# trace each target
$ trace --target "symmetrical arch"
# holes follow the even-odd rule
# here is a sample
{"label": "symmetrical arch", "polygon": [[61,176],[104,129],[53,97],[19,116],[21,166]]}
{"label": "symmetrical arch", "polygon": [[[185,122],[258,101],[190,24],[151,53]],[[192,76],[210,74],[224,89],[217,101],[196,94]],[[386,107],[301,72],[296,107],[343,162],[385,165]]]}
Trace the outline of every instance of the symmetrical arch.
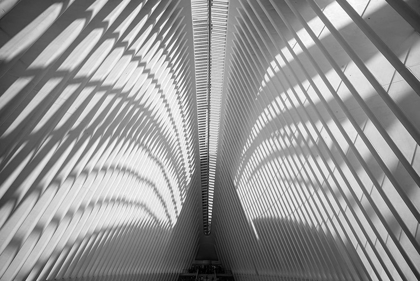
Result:
{"label": "symmetrical arch", "polygon": [[196,258],[215,257],[214,251],[208,255],[198,249],[216,249],[219,260],[239,280],[420,280],[420,274],[420,8],[416,1],[388,0],[111,0],[4,0],[0,5],[0,280],[175,280]]}

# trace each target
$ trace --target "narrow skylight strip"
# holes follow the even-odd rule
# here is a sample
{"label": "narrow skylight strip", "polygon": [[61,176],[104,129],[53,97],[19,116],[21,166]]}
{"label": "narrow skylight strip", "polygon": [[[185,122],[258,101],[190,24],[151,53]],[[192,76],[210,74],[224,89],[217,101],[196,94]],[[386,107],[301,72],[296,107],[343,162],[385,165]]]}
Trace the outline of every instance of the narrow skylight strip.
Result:
{"label": "narrow skylight strip", "polygon": [[228,0],[207,1],[205,0],[192,0],[192,7],[195,64],[196,76],[197,108],[198,120],[199,147],[200,159],[203,214],[203,225],[205,234],[210,234],[210,230],[212,214],[215,177],[219,128],[221,97],[223,86],[224,63],[227,28]]}
{"label": "narrow skylight strip", "polygon": [[217,155],[220,115],[224,73],[224,67],[226,43],[227,27],[229,0],[213,0],[211,3],[211,32],[210,36],[211,40],[210,57],[211,61],[210,88],[210,109],[209,132],[209,198],[209,205],[208,209],[209,215],[208,221],[211,226],[213,203],[214,189]]}
{"label": "narrow skylight strip", "polygon": [[209,68],[210,59],[209,48],[210,44],[209,39],[209,4],[207,0],[192,0],[192,9],[193,27],[196,82],[197,115],[198,121],[199,147],[201,177],[202,199],[203,221],[204,233],[209,234],[210,232],[208,210],[209,203],[208,205],[209,161],[209,89],[210,85]]}

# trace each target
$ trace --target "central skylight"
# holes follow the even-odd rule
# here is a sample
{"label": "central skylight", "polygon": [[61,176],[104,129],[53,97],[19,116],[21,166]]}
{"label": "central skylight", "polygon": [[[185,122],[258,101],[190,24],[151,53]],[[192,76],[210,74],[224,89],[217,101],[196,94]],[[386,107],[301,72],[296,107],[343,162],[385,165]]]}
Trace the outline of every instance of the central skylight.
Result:
{"label": "central skylight", "polygon": [[228,0],[192,0],[192,9],[196,78],[197,107],[200,160],[203,214],[203,222],[204,232],[206,235],[210,234],[211,226],[215,176],[220,116],[221,100],[223,85],[223,78],[227,27],[228,5]]}

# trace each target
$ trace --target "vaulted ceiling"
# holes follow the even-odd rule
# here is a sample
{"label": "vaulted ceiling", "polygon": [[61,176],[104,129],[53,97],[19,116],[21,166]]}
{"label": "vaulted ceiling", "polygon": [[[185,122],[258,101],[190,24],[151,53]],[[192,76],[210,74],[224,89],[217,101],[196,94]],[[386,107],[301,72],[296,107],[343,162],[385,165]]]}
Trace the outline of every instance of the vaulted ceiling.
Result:
{"label": "vaulted ceiling", "polygon": [[220,261],[239,280],[420,280],[420,153],[420,35],[420,7],[416,1],[382,0],[120,0],[60,0],[56,1],[4,0],[0,5],[0,280],[175,280],[196,258],[215,259],[214,248]]}

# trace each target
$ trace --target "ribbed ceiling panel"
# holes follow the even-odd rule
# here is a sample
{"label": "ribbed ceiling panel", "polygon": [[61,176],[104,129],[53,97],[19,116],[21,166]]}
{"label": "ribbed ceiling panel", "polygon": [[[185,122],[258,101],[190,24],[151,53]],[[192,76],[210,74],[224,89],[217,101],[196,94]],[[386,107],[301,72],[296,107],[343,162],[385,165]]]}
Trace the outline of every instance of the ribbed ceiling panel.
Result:
{"label": "ribbed ceiling panel", "polygon": [[349,0],[324,1],[262,0],[230,0],[229,28],[226,52],[225,93],[217,167],[212,230],[217,240],[218,255],[224,265],[232,269],[236,280],[420,280],[420,66],[419,7],[411,1]]}
{"label": "ribbed ceiling panel", "polygon": [[194,65],[190,2],[181,0],[141,1],[74,0],[70,1],[23,1],[2,1],[18,3],[1,19],[0,56],[0,137],[0,280],[173,280],[183,268],[188,268],[196,253],[200,226],[200,191],[193,187],[200,186],[198,159],[196,103],[194,88]]}

